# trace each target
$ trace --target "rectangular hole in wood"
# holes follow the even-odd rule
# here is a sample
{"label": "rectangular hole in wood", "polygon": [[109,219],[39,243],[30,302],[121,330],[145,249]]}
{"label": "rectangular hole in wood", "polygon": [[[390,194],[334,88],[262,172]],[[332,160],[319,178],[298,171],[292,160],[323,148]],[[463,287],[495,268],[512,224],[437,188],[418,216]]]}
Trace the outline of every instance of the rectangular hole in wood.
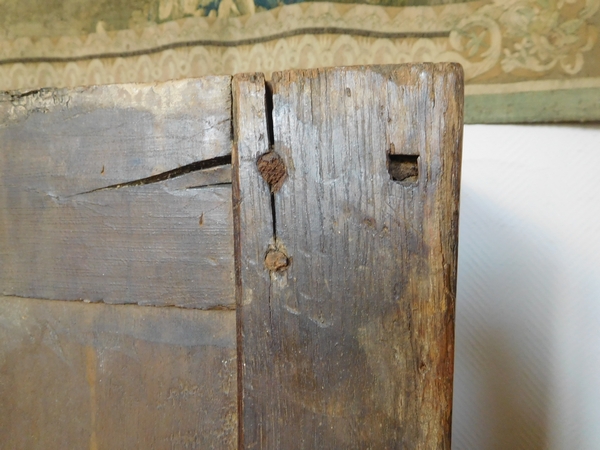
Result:
{"label": "rectangular hole in wood", "polygon": [[388,169],[391,179],[398,182],[411,183],[416,183],[418,180],[418,163],[419,155],[396,155],[388,154]]}

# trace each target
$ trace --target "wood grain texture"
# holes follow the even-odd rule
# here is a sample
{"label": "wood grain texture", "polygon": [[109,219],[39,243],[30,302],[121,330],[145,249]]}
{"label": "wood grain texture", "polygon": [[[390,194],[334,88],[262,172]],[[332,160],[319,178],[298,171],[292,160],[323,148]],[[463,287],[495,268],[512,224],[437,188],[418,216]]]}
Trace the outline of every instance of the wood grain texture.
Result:
{"label": "wood grain texture", "polygon": [[[459,184],[463,102],[463,78],[461,66],[425,64],[280,72],[273,75],[273,111],[274,151],[282,157],[287,169],[287,178],[273,197],[276,220],[276,240],[266,230],[268,197],[265,181],[260,189],[255,171],[249,169],[260,149],[241,146],[243,128],[238,129],[238,155],[234,155],[233,165],[239,164],[239,209],[234,213],[242,231],[250,225],[261,231],[240,233],[239,249],[240,259],[238,317],[241,322],[243,359],[241,375],[243,447],[264,449],[367,448],[449,449],[452,388]],[[418,176],[415,182],[392,181],[388,168],[396,155],[417,155]],[[269,272],[261,262],[270,244],[285,255],[291,264],[286,269]]]}
{"label": "wood grain texture", "polygon": [[144,308],[128,305],[108,305],[0,297],[0,447],[8,449],[163,449],[234,449],[237,441],[235,319],[235,311],[202,311],[173,308]]}
{"label": "wood grain texture", "polygon": [[231,76],[220,76],[152,84],[126,84],[67,89],[45,89],[28,93],[0,93],[0,139],[3,154],[11,153],[12,169],[27,175],[34,188],[60,196],[65,196],[140,179],[196,162],[230,154],[231,150]]}
{"label": "wood grain texture", "polygon": [[205,79],[177,81],[155,85],[120,85],[64,90],[49,90],[23,95],[4,95],[0,105],[0,292],[6,295],[65,300],[83,299],[111,303],[135,303],[153,305],[172,305],[205,309],[234,307],[233,270],[233,238],[229,156],[232,146],[230,77],[210,77]]}
{"label": "wood grain texture", "polygon": [[[263,180],[258,170],[258,158],[270,150],[267,125],[268,115],[265,106],[265,82],[263,74],[243,74],[234,76],[232,83],[235,141],[232,157],[233,167],[232,181],[233,185],[234,224],[236,275],[236,298],[238,314],[238,378],[238,382],[244,382],[239,388],[240,395],[238,412],[249,419],[240,422],[239,438],[240,448],[244,448],[244,433],[253,436],[259,433],[258,422],[260,412],[255,409],[258,403],[253,396],[269,392],[268,380],[257,377],[250,379],[248,374],[256,374],[269,365],[269,357],[262,348],[258,353],[256,343],[261,342],[265,334],[270,332],[269,315],[270,275],[265,268],[265,256],[268,246],[273,243],[273,234],[271,207],[271,196],[268,184]],[[256,421],[249,418],[256,417]]]}

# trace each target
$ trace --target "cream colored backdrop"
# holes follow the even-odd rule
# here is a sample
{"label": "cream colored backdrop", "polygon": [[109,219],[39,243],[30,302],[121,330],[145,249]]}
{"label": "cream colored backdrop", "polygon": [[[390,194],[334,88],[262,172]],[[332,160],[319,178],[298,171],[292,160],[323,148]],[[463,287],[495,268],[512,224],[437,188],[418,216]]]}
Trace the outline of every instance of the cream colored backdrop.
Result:
{"label": "cream colored backdrop", "polygon": [[600,126],[471,125],[465,127],[460,220],[458,295],[457,302],[453,444],[454,450],[600,450],[600,232]]}

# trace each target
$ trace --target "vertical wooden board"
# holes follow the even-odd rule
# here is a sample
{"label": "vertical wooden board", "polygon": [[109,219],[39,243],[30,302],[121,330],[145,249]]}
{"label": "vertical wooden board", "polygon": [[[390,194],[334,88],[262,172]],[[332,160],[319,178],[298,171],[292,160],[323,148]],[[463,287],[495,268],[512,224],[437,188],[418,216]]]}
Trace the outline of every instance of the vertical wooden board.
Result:
{"label": "vertical wooden board", "polygon": [[260,406],[262,396],[269,394],[269,377],[260,378],[252,376],[268,366],[270,357],[263,352],[258,352],[256,344],[270,331],[269,314],[270,276],[265,267],[265,254],[273,236],[270,190],[258,172],[257,159],[269,150],[268,112],[265,106],[265,82],[263,74],[243,74],[234,76],[232,84],[235,139],[232,157],[233,171],[232,181],[233,198],[236,275],[236,296],[238,324],[238,382],[243,383],[239,390],[245,394],[239,396],[240,427],[239,434],[240,444],[243,449],[244,435],[254,436],[259,432],[255,418],[263,417],[262,412],[256,409]]}
{"label": "vertical wooden board", "polygon": [[231,123],[231,77],[209,77],[202,79],[176,81],[152,85],[120,85],[0,95],[0,293],[5,295],[66,300],[82,299],[112,303],[133,303],[201,308],[233,308],[233,234],[230,179]]}
{"label": "vertical wooden board", "polygon": [[[244,359],[254,359],[242,374],[244,442],[245,448],[450,448],[450,432],[459,185],[463,90],[462,70],[455,64],[366,67],[284,72],[273,74],[273,113],[274,149],[284,161],[288,176],[274,196],[276,247],[286,256],[289,266],[270,272],[268,295],[245,300],[256,283],[263,285],[263,276],[254,282],[242,274],[241,309]],[[240,241],[242,260],[247,245],[252,253],[260,243]],[[257,328],[252,332],[246,329],[251,322]],[[241,186],[256,181],[240,179]],[[403,166],[411,166],[407,177]]]}
{"label": "vertical wooden board", "polygon": [[234,449],[237,442],[235,316],[234,311],[202,311],[173,308],[142,308],[134,306],[122,306],[0,297],[0,447],[14,449],[124,449],[128,448],[165,449]]}

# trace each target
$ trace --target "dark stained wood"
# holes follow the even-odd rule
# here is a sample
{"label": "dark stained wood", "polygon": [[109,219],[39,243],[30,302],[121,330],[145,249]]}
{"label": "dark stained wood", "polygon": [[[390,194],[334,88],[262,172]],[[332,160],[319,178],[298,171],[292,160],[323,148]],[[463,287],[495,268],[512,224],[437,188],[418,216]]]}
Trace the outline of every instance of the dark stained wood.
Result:
{"label": "dark stained wood", "polygon": [[149,308],[127,305],[110,305],[0,297],[0,447],[8,449],[203,449],[234,449],[237,444],[235,311],[203,311],[174,308]]}
{"label": "dark stained wood", "polygon": [[206,309],[234,307],[233,270],[233,239],[229,155],[231,151],[231,77],[209,77],[151,85],[121,85],[62,90],[47,90],[26,94],[4,94],[0,99],[0,288],[1,294],[36,298],[167,305]]}
{"label": "dark stained wood", "polygon": [[269,187],[255,168],[259,155],[267,151],[264,134],[259,76],[234,79],[234,108],[236,112],[237,152],[233,154],[234,222],[240,236],[235,248],[239,257],[237,303],[240,335],[241,445],[249,449],[362,449],[371,448],[450,449],[459,182],[462,131],[463,75],[459,65],[424,65],[342,68],[274,73],[272,82],[274,150],[283,160],[288,175],[273,196],[276,230],[271,230]]}

